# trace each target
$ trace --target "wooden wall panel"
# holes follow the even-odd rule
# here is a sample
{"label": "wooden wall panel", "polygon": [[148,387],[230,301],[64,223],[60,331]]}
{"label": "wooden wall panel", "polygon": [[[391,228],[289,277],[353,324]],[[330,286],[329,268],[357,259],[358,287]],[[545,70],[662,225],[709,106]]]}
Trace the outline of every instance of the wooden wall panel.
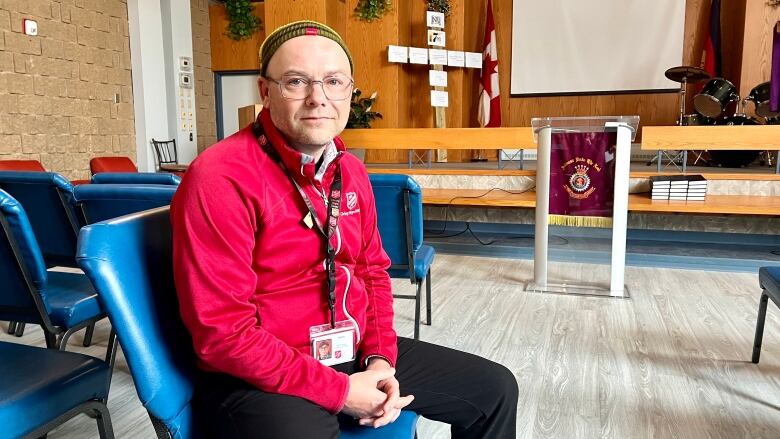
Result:
{"label": "wooden wall panel", "polygon": [[325,23],[327,22],[327,0],[265,0],[265,28],[267,33],[271,32],[275,29],[283,25],[294,21],[305,20],[313,20]]}
{"label": "wooden wall panel", "polygon": [[[433,111],[430,105],[427,66],[387,63],[387,46],[391,44],[426,47],[425,2],[421,0],[397,0],[391,13],[377,22],[363,23],[352,15],[358,0],[265,0],[265,32],[291,21],[306,18],[324,21],[341,33],[352,51],[356,66],[355,78],[357,86],[367,94],[378,90],[376,109],[384,115],[384,120],[376,121],[375,127],[432,127]],[[639,114],[642,125],[671,125],[677,120],[678,94],[671,93],[515,98],[509,97],[511,49],[512,0],[493,0],[497,33],[503,126],[530,126],[530,118],[549,116],[627,115]],[[740,83],[740,91],[745,96],[753,86],[768,79],[771,56],[771,27],[780,17],[780,10],[766,5],[764,0],[731,0],[724,2],[722,23],[724,58],[724,73],[731,81]],[[482,52],[486,0],[452,0],[452,13],[446,24],[448,49]],[[478,69],[449,69],[450,106],[447,111],[447,126],[452,127],[477,127],[477,113]],[[686,0],[683,65],[700,65],[710,0]],[[212,42],[215,69],[238,70],[241,62],[250,59],[256,63],[256,47],[252,47],[252,56],[237,55],[220,63],[215,57],[237,50]],[[371,161],[406,162],[405,151],[370,151],[366,158]],[[450,154],[450,161],[469,160],[471,154],[466,150]],[[688,99],[692,101],[695,89],[690,87]],[[487,151],[486,157],[495,158],[495,151]],[[219,32],[212,30],[212,38],[217,41]],[[689,103],[688,113],[694,109]],[[220,22],[212,17],[212,23]]]}
{"label": "wooden wall panel", "polygon": [[[210,4],[209,9],[212,65],[212,70],[216,72],[223,71],[248,70],[256,70],[260,68],[258,50],[266,35],[265,28],[254,34],[251,39],[236,41],[226,36],[225,31],[228,22],[224,6],[220,4]],[[254,3],[255,13],[265,24],[263,3]]]}
{"label": "wooden wall panel", "polygon": [[[394,127],[401,126],[400,114],[404,109],[400,108],[398,96],[400,92],[399,79],[401,72],[398,65],[387,63],[387,45],[399,45],[399,19],[401,15],[397,6],[381,20],[369,23],[358,20],[353,12],[358,0],[347,0],[345,11],[347,15],[345,22],[346,28],[344,38],[352,54],[355,70],[354,74],[355,84],[362,92],[362,96],[368,96],[377,91],[377,100],[373,109],[382,113],[384,119],[379,119],[374,122],[373,127]],[[398,162],[405,160],[405,152],[401,151],[389,150],[385,151],[369,151],[366,155],[366,160]],[[360,145],[350,145],[356,148]]]}

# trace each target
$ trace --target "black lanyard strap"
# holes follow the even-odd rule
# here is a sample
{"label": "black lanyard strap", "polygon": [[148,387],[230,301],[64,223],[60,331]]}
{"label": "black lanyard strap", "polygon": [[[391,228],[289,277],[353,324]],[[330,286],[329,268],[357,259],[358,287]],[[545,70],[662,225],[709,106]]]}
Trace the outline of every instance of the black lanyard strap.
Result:
{"label": "black lanyard strap", "polygon": [[331,237],[336,233],[340,212],[342,185],[341,171],[340,164],[337,164],[326,205],[326,228],[322,225],[311,200],[287,169],[278,153],[270,144],[260,123],[256,121],[253,126],[253,131],[263,151],[279,165],[294,185],[307,207],[316,228],[324,238],[326,254],[327,286],[327,298],[330,314],[331,329],[335,327],[335,307],[336,297],[335,292],[336,278],[335,250],[331,244]]}

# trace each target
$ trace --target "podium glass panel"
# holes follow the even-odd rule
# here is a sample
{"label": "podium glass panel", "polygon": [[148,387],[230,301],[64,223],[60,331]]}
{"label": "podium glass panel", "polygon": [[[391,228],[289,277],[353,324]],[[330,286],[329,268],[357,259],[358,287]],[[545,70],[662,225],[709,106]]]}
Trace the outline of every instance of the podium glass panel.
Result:
{"label": "podium glass panel", "polygon": [[[534,256],[534,280],[526,286],[526,291],[565,293],[628,297],[624,282],[625,254],[630,149],[639,123],[639,116],[536,118],[531,120],[537,147],[536,206]],[[552,280],[548,279],[549,257],[549,228],[550,224],[578,228],[590,227],[611,228],[610,279],[603,284],[591,278],[586,279],[584,273],[568,278],[564,276]],[[570,262],[593,263],[593,260],[575,260]]]}

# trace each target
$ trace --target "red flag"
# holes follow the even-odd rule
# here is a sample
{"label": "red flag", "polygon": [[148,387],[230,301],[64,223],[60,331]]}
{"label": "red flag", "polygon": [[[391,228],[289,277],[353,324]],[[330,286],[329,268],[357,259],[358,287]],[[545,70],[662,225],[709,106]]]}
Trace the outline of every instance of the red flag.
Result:
{"label": "red flag", "polygon": [[479,105],[478,119],[481,127],[501,127],[498,69],[497,46],[495,27],[493,16],[492,0],[488,0],[484,41],[484,47],[480,82]]}
{"label": "red flag", "polygon": [[701,67],[709,73],[713,77],[720,77],[722,73],[721,46],[721,38],[720,19],[721,13],[720,0],[712,0],[710,10],[710,18],[708,23],[706,36],[703,53],[703,61]]}

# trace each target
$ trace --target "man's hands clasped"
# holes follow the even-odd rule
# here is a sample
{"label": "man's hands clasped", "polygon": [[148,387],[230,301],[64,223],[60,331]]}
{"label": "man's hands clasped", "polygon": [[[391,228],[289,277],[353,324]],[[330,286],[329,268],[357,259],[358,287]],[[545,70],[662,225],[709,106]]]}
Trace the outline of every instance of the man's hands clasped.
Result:
{"label": "man's hands clasped", "polygon": [[414,399],[414,395],[400,396],[400,388],[398,380],[394,377],[395,371],[385,360],[379,358],[372,358],[365,372],[355,373],[349,377],[350,385],[348,396],[342,412],[358,419],[361,425],[377,428],[391,423],[397,419],[402,409],[411,403]]}

